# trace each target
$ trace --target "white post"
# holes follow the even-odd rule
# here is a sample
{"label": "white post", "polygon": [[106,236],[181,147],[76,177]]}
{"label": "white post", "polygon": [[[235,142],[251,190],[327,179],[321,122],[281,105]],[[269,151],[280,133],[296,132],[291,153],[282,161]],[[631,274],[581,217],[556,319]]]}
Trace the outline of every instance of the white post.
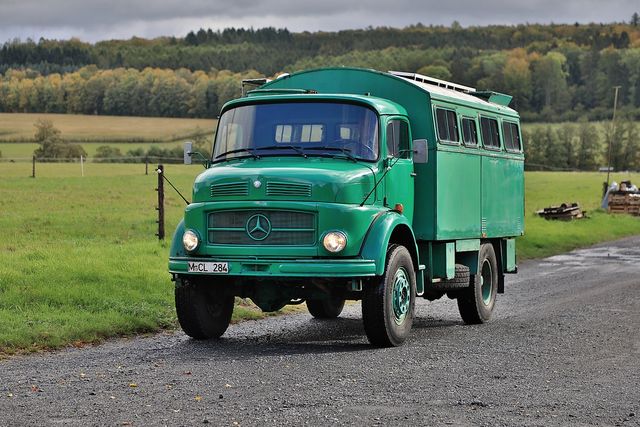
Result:
{"label": "white post", "polygon": [[81,154],[80,158],[81,168],[81,176],[84,177],[84,170],[83,157]]}

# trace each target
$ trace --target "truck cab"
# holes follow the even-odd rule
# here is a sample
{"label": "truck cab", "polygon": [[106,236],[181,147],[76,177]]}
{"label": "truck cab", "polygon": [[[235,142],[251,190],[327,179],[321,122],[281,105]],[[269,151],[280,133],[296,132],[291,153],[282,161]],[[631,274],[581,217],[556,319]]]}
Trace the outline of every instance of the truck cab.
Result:
{"label": "truck cab", "polygon": [[[513,237],[522,231],[508,228],[506,235],[488,236],[481,213],[471,227],[464,213],[453,233],[449,229],[453,218],[438,217],[449,213],[451,199],[439,193],[439,177],[464,179],[470,170],[437,170],[438,161],[451,163],[451,154],[463,166],[482,170],[481,133],[477,131],[475,152],[467,153],[463,142],[440,147],[442,120],[451,132],[461,127],[464,114],[442,118],[441,111],[452,102],[434,101],[432,91],[456,91],[412,80],[406,76],[367,70],[341,68],[314,70],[286,76],[264,84],[222,107],[211,157],[193,185],[193,199],[174,235],[168,267],[176,284],[176,309],[182,329],[194,339],[220,338],[229,325],[235,297],[251,298],[263,311],[277,311],[286,305],[305,302],[312,316],[323,319],[339,316],[346,300],[362,300],[363,323],[370,342],[378,346],[396,346],[404,343],[412,326],[416,297],[434,299],[446,295],[457,300],[464,321],[473,324],[489,320],[498,291],[503,291],[503,274],[515,271],[515,245]],[[515,171],[512,198],[522,197],[521,172],[516,164],[504,166],[501,159],[496,169]],[[483,200],[472,190],[471,199],[463,201],[480,213]],[[467,93],[467,103],[491,106],[491,102]],[[482,190],[482,174],[470,186]],[[471,105],[477,112],[475,120],[483,119],[479,107]],[[499,106],[485,113],[494,119]],[[521,149],[512,156],[522,161]],[[502,135],[498,129],[498,144],[502,148]],[[470,107],[463,103],[460,112]],[[458,184],[451,182],[451,192]]]}

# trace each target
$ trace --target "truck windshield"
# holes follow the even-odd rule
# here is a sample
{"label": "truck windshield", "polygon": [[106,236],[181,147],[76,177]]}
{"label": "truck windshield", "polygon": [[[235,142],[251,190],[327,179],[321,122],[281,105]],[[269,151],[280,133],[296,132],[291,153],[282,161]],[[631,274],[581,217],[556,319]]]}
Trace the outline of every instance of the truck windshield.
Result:
{"label": "truck windshield", "polygon": [[213,161],[250,156],[254,157],[287,155],[306,156],[342,156],[354,159],[372,161],[378,158],[378,117],[374,111],[364,106],[342,103],[297,102],[248,105],[234,108],[225,112],[220,119],[212,157]]}

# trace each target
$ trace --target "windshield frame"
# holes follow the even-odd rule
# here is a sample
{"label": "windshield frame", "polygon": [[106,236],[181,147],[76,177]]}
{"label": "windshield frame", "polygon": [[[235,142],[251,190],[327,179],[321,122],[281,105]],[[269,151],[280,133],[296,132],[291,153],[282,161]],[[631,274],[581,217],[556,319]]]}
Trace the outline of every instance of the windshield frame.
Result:
{"label": "windshield frame", "polygon": [[[271,99],[267,100],[251,100],[254,102],[234,102],[222,111],[217,122],[211,152],[210,163],[213,164],[227,161],[251,158],[258,159],[262,157],[320,157],[343,158],[360,162],[375,163],[380,160],[382,149],[381,145],[382,137],[382,116],[373,106],[366,103],[348,99],[293,99],[289,98],[280,100]],[[376,120],[375,135],[375,158],[370,159],[356,155],[342,145],[335,145],[348,153],[340,153],[340,150],[327,149],[324,153],[315,143],[303,142],[310,145],[305,147],[296,142],[282,143],[282,150],[275,150],[272,146],[254,147],[241,151],[247,151],[239,155],[219,157],[224,153],[217,154],[215,149],[224,115],[237,108],[262,105],[274,105],[276,104],[332,104],[357,106],[368,110],[375,115]],[[303,154],[298,150],[308,148]],[[327,141],[317,143],[326,146]]]}

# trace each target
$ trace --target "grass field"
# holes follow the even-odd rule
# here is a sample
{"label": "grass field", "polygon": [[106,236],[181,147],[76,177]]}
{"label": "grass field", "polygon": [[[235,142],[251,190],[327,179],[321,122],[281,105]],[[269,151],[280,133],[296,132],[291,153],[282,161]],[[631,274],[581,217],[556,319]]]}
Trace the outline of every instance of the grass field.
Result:
{"label": "grass field", "polygon": [[[7,353],[57,347],[70,344],[96,341],[109,336],[172,328],[176,325],[172,297],[172,285],[166,270],[168,244],[155,240],[155,175],[144,176],[144,165],[85,164],[85,177],[80,177],[79,164],[38,164],[38,178],[31,180],[28,164],[0,164],[0,231],[0,351]],[[594,211],[589,220],[566,223],[548,222],[533,215],[535,209],[565,201],[578,201],[588,210],[597,208],[602,175],[592,173],[559,173],[533,172],[526,175],[527,204],[526,236],[518,240],[519,258],[548,255],[599,241],[640,233],[640,219],[626,216],[613,216]],[[189,192],[193,178],[201,169],[196,166],[167,166],[167,175],[185,193]],[[170,191],[167,195],[167,213],[168,235],[181,216],[184,204]],[[248,306],[236,311],[236,316],[250,317],[259,315]],[[637,175],[614,175],[614,179],[640,180]]]}
{"label": "grass field", "polygon": [[[0,163],[0,325],[0,353],[8,354],[98,341],[106,337],[176,327],[172,288],[167,271],[168,246],[155,239],[156,175],[144,175],[144,165],[85,164],[85,176],[81,177],[79,164],[38,164],[37,179],[29,178],[31,165],[24,163]],[[597,242],[640,233],[640,217],[608,215],[600,211],[590,212],[591,219],[566,223],[546,221],[535,216],[536,209],[566,201],[578,201],[589,211],[598,208],[603,175],[595,173],[562,173],[534,172],[526,174],[526,236],[517,240],[519,259],[548,255]],[[166,169],[167,175],[182,192],[189,194],[194,176],[203,169],[197,166],[168,165]],[[182,214],[185,205],[174,192],[167,188],[167,233],[169,237]],[[241,305],[235,313],[236,319],[260,316],[250,305]],[[613,179],[640,182],[640,174],[614,174]]]}
{"label": "grass field", "polygon": [[[144,165],[120,165],[92,164],[86,170],[85,177],[79,178],[79,164],[40,164],[38,178],[24,178],[25,164],[0,164],[0,312],[0,354],[36,350],[97,341],[110,336],[152,331],[176,326],[172,286],[167,270],[168,245],[154,237],[156,229],[156,174],[144,175]],[[184,194],[189,194],[193,179],[202,167],[169,166],[166,173]],[[184,203],[174,193],[168,191],[166,201],[167,233],[170,237],[184,209]],[[263,316],[251,305],[240,300],[233,319],[257,318]]]}
{"label": "grass field", "polygon": [[[541,257],[566,251],[598,242],[610,240],[630,235],[640,234],[640,218],[626,215],[610,215],[600,209],[602,184],[606,179],[606,174],[577,172],[526,172],[525,177],[525,236],[517,240],[518,256],[521,259]],[[558,205],[564,202],[578,202],[583,209],[587,210],[588,219],[569,222],[545,220],[536,215],[535,211],[551,205]],[[615,173],[610,176],[613,181],[630,180],[634,183],[640,183],[640,173]]]}
{"label": "grass field", "polygon": [[62,114],[34,114],[0,113],[0,142],[34,142],[34,123],[39,119],[51,120],[56,128],[60,130],[64,139],[71,142],[96,142],[100,143],[131,142],[172,142],[195,135],[212,133],[215,126],[216,120],[212,119],[151,118],[145,117],[98,116]]}

